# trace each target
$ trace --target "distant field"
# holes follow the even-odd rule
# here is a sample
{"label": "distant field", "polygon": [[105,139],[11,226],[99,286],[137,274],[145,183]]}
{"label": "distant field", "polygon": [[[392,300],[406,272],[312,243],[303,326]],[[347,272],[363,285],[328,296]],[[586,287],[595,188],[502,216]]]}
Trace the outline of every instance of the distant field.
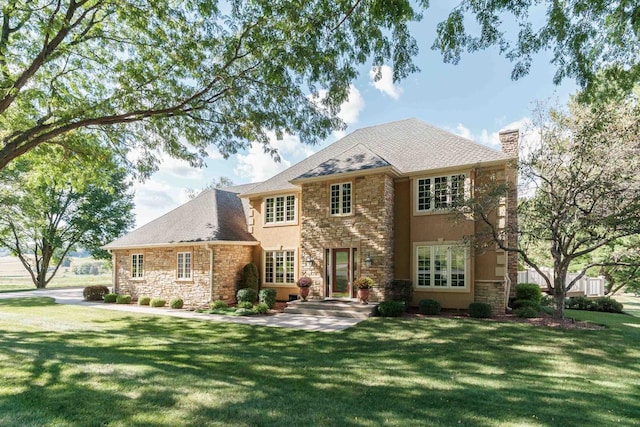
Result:
{"label": "distant field", "polygon": [[[66,287],[72,287],[94,285],[100,285],[111,286],[111,273],[108,272],[96,275],[88,274],[75,274],[73,271],[73,266],[94,262],[93,258],[73,258],[70,267],[60,267],[56,275],[49,284],[47,288]],[[17,257],[0,257],[0,292],[27,289],[36,289],[29,274]]]}

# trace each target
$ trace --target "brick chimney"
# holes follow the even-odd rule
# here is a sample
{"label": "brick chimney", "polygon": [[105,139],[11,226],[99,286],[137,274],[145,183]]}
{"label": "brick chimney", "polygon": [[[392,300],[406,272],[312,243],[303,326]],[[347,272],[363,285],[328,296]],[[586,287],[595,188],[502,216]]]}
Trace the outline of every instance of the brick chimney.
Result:
{"label": "brick chimney", "polygon": [[[518,145],[520,136],[518,129],[504,130],[499,132],[499,137],[501,144],[502,151],[514,160],[506,164],[505,177],[509,183],[509,187],[506,202],[506,216],[507,246],[515,248],[518,246],[518,221],[517,214],[518,192],[517,184],[518,178],[517,166],[518,156]],[[515,296],[515,286],[517,283],[517,253],[511,251],[506,254],[506,271],[511,283],[509,296]]]}
{"label": "brick chimney", "polygon": [[501,147],[503,152],[511,157],[518,157],[519,129],[511,129],[509,130],[503,130],[499,132],[499,136]]}

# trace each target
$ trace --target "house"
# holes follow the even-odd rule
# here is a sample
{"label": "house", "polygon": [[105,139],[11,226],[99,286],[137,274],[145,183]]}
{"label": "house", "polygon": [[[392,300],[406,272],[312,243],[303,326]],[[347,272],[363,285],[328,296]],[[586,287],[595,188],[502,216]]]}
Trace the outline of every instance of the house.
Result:
{"label": "house", "polygon": [[[496,312],[504,312],[509,283],[516,284],[517,266],[515,254],[506,254],[493,247],[479,251],[465,242],[465,236],[473,235],[481,225],[472,219],[459,220],[449,207],[458,199],[472,193],[480,177],[490,175],[515,183],[516,177],[513,160],[517,158],[518,130],[500,133],[502,152],[492,149],[415,119],[408,119],[357,130],[264,182],[204,192],[194,199],[152,222],[105,246],[113,254],[114,291],[139,296],[181,297],[191,304],[203,304],[214,299],[233,300],[243,265],[252,261],[258,266],[261,288],[274,288],[280,301],[297,292],[295,281],[303,275],[313,279],[312,298],[354,298],[352,282],[359,276],[370,276],[376,283],[371,299],[384,300],[384,285],[395,279],[410,279],[414,287],[414,304],[425,298],[437,299],[444,308],[466,308],[473,301],[489,302]],[[517,194],[514,187],[494,218],[503,227],[514,222]]]}

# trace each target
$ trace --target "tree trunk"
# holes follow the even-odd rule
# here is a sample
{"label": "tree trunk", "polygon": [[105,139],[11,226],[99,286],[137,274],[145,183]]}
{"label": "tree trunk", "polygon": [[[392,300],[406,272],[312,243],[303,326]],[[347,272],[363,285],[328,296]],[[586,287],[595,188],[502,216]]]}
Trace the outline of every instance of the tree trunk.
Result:
{"label": "tree trunk", "polygon": [[554,287],[553,291],[554,303],[554,307],[553,318],[559,320],[564,320],[564,304],[566,296],[566,271],[562,272],[554,272]]}

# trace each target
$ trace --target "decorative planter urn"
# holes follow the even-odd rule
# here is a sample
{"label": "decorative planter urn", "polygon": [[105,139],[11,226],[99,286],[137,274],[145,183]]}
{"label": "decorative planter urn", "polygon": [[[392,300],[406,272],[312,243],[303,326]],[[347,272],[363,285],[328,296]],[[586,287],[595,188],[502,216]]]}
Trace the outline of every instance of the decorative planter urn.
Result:
{"label": "decorative planter urn", "polygon": [[299,288],[300,292],[300,295],[303,301],[307,301],[307,297],[308,297],[310,291],[310,287],[301,287]]}
{"label": "decorative planter urn", "polygon": [[357,296],[358,294],[358,297],[362,303],[363,304],[368,304],[368,302],[370,294],[370,289],[366,288],[367,289],[358,289]]}

